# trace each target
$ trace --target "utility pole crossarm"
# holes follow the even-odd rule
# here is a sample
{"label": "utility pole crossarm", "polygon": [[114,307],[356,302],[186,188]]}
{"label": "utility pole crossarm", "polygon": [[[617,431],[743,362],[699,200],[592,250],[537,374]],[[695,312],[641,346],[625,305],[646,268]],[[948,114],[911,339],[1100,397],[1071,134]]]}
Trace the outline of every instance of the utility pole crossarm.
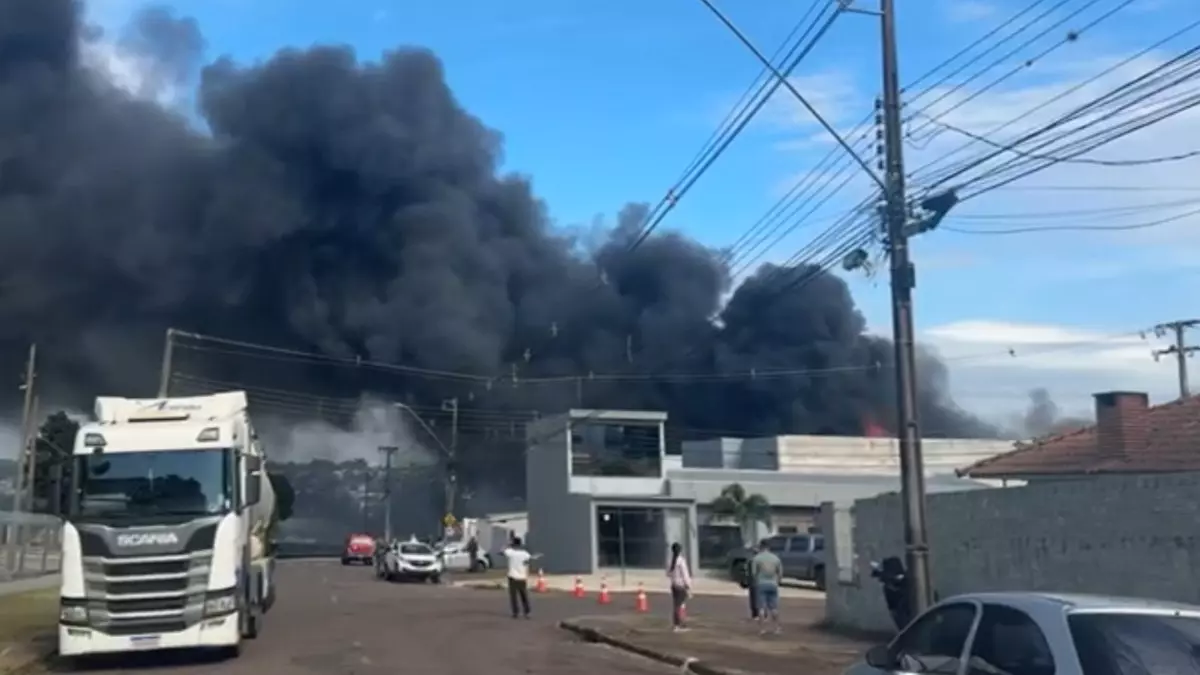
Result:
{"label": "utility pole crossarm", "polygon": [[1186,360],[1191,354],[1200,352],[1200,345],[1188,345],[1186,339],[1186,331],[1193,328],[1200,327],[1200,319],[1190,319],[1163,323],[1155,326],[1154,331],[1160,338],[1172,334],[1174,338],[1174,344],[1166,348],[1152,351],[1152,355],[1156,361],[1165,356],[1174,356],[1177,364],[1179,390],[1181,399],[1190,397],[1189,374]]}

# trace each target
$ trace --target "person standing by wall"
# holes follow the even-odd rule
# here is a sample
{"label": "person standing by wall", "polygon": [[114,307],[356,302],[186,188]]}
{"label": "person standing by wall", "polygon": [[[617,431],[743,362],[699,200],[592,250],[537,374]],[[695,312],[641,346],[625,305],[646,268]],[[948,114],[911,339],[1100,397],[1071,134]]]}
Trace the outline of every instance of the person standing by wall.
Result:
{"label": "person standing by wall", "polygon": [[741,567],[741,575],[740,584],[742,588],[747,589],[748,601],[750,614],[750,618],[753,622],[759,618],[758,592],[753,573],[752,557],[751,560],[746,560]]}
{"label": "person standing by wall", "polygon": [[468,541],[466,545],[466,549],[468,557],[468,571],[475,571],[480,569],[479,552],[479,545],[477,540],[473,535]]}
{"label": "person standing by wall", "polygon": [[686,629],[684,614],[684,609],[691,592],[692,580],[687,559],[683,556],[681,543],[676,542],[671,545],[671,560],[667,573],[670,584],[672,603],[672,620],[673,630],[678,632]]}
{"label": "person standing by wall", "polygon": [[765,634],[768,628],[768,620],[772,625],[774,634],[780,634],[779,611],[779,598],[782,575],[782,563],[779,557],[769,550],[768,540],[760,541],[759,551],[751,561],[752,575],[757,592],[759,613],[760,633]]}
{"label": "person standing by wall", "polygon": [[528,583],[529,565],[532,555],[523,548],[521,538],[513,536],[509,546],[503,553],[507,561],[507,583],[512,619],[523,615],[526,619],[530,618],[530,603],[528,593]]}

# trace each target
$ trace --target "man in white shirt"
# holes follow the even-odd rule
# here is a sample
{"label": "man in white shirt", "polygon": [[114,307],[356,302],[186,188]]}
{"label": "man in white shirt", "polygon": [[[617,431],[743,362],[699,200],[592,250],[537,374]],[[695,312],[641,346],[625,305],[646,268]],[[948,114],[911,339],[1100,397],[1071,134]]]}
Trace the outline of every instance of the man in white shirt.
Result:
{"label": "man in white shirt", "polygon": [[523,615],[527,620],[530,616],[530,604],[528,594],[528,583],[529,565],[532,555],[522,547],[522,540],[518,537],[513,537],[509,547],[503,551],[507,561],[507,580],[511,611],[513,619]]}

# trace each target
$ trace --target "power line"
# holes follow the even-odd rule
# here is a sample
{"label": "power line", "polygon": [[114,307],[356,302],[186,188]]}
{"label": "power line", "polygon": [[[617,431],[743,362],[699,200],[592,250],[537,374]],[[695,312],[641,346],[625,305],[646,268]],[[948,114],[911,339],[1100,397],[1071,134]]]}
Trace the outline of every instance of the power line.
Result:
{"label": "power line", "polygon": [[[930,77],[943,67],[965,55],[975,48],[995,36],[1047,0],[1036,0],[1017,13],[965,47],[923,75],[919,77],[901,90],[903,94]],[[928,87],[908,101],[909,106],[922,96],[936,89],[1023,31],[1031,24],[1027,24],[1002,38],[986,50]]]}
{"label": "power line", "polygon": [[[1044,100],[1037,105],[981,134],[986,137],[1008,128],[1053,104],[1060,101],[1107,76],[1117,72],[1136,62],[1150,53],[1200,26],[1200,20],[1197,20],[1116,62],[1108,67]],[[974,140],[969,141],[942,155],[937,159],[923,165],[912,173],[912,177],[920,176],[933,166],[972,147]],[[1051,190],[1076,189],[1046,186],[1040,189]],[[1189,190],[1200,190],[1192,186]],[[1038,189],[1040,188],[1022,188],[1026,189]],[[968,160],[968,164],[973,162]]]}
{"label": "power line", "polygon": [[[705,156],[710,153],[729,129],[736,125],[736,120],[741,119],[752,106],[754,101],[758,101],[771,84],[771,72],[766,68],[762,68],[703,145],[701,149],[688,165],[678,183],[682,181],[701,164]],[[826,4],[823,0],[815,0],[803,16],[784,39],[771,57],[772,63],[790,53],[787,48],[806,25],[810,26],[799,39],[796,44],[803,43],[815,23],[810,24],[809,20],[817,9]]]}
{"label": "power line", "polygon": [[1102,207],[1087,209],[1075,209],[1041,212],[1014,212],[1010,213],[958,214],[954,216],[955,220],[1010,220],[1062,218],[1076,216],[1092,216],[1137,213],[1152,210],[1159,210],[1200,204],[1200,198],[1191,199],[1134,204],[1124,206]]}
{"label": "power line", "polygon": [[[1035,146],[1034,151],[1040,151],[1067,137],[1112,118],[1116,113],[1126,110],[1195,76],[1188,72],[1146,93],[1118,105],[1116,109],[1103,116],[1094,114],[1099,107],[1144,87],[1155,78],[1168,79],[1163,73],[1187,61],[1200,47],[1194,47],[1183,54],[1121,85],[1102,96],[1082,105],[1046,124],[1025,134],[1011,145],[1028,142],[1048,133],[1087,113],[1093,113],[1091,119]],[[1075,146],[1069,153],[1062,147],[1052,151],[1059,160],[1045,163],[1038,167],[995,182],[962,199],[969,198],[1003,186],[1067,159],[1078,156],[1195,106],[1194,100],[1171,103],[1132,119],[1128,119],[1068,143],[1067,147]],[[1037,161],[1017,158],[961,184],[956,189],[991,178],[1026,164],[1032,165]],[[983,164],[1005,151],[994,150],[985,156],[938,179],[932,186],[943,184],[972,168]]]}
{"label": "power line", "polygon": [[[866,161],[861,158],[842,136],[789,80],[787,74],[779,71],[731,20],[713,4],[712,0],[700,0],[718,19],[774,76],[777,82],[786,88],[792,95],[824,129],[829,136],[833,138],[873,181],[883,187],[883,182]],[[822,26],[813,43],[825,34],[840,13],[840,9],[834,12]]]}
{"label": "power line", "polygon": [[1184,220],[1191,217],[1200,216],[1200,208],[1179,214],[1155,220],[1137,223],[1120,225],[1052,225],[1021,227],[998,229],[967,229],[950,226],[941,226],[945,230],[961,234],[980,235],[1004,235],[1055,232],[1117,231],[1128,231],[1152,228]]}
{"label": "power line", "polygon": [[[665,200],[666,206],[656,214],[652,213],[647,219],[647,223],[630,245],[630,250],[635,249],[647,240],[674,207],[675,203],[687,193],[727,149],[771,98],[791,73],[808,55],[838,15],[838,10],[834,7],[823,24],[820,24],[812,38],[805,45],[802,39],[792,50],[790,59],[781,71],[768,61],[765,65],[769,66],[773,73],[783,77],[775,80],[736,125],[732,127],[721,141],[713,146],[708,158],[698,164],[690,177],[676,184],[668,194],[669,200]],[[814,21],[813,27],[821,20],[819,15]]]}
{"label": "power line", "polygon": [[[1024,60],[1018,65],[971,94],[957,101],[947,109],[938,111],[936,118],[940,118],[960,108],[1023,71],[1030,68],[1039,61],[1063,46],[1076,42],[1084,32],[1093,28],[1134,2],[1136,0],[1123,0],[1120,4],[1079,29],[1069,31],[1062,39],[1030,58]],[[1043,37],[1096,4],[1100,0],[1090,0],[1083,6],[1068,14],[1028,41],[999,59],[986,69],[964,82],[960,88],[994,67],[999,65]],[[926,123],[908,131],[907,137],[914,138],[921,131],[928,127],[930,123]],[[954,90],[950,90],[923,109],[928,110],[951,94]]]}
{"label": "power line", "polygon": [[1200,156],[1200,149],[1173,154],[1147,158],[1110,160],[1081,157],[1077,158],[1063,158],[1024,151],[1015,146],[995,141],[948,123],[930,118],[931,123],[1003,151],[1028,159],[1043,160],[1061,163],[1068,163],[1108,167],[1130,167],[1151,165],[1176,162],[1190,159]]}

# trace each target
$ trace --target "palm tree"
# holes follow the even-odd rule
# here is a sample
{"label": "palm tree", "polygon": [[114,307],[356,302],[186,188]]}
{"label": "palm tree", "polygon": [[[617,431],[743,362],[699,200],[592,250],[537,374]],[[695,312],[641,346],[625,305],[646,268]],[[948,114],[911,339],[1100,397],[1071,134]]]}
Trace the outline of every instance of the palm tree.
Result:
{"label": "palm tree", "polygon": [[754,538],[753,533],[758,522],[770,526],[771,520],[770,505],[767,499],[760,494],[750,494],[738,483],[733,483],[722,488],[721,492],[710,504],[711,515],[715,518],[727,518],[737,523],[744,545]]}

